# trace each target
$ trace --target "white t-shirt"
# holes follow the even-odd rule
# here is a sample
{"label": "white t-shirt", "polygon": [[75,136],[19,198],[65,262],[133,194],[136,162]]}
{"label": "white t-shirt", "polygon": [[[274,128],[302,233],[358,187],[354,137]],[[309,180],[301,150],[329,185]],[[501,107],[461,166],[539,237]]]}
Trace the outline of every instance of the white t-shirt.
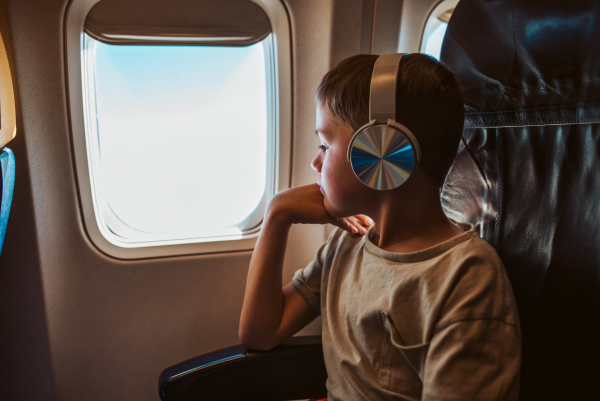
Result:
{"label": "white t-shirt", "polygon": [[502,263],[494,249],[479,237],[472,225],[457,223],[465,232],[433,247],[410,254],[392,253],[377,247],[371,242],[372,226],[366,236],[352,235],[340,229],[335,230],[307,267],[296,272],[293,280],[294,286],[312,308],[322,315],[322,338],[327,374],[328,401],[375,400],[518,400],[521,336],[517,310],[511,287]]}

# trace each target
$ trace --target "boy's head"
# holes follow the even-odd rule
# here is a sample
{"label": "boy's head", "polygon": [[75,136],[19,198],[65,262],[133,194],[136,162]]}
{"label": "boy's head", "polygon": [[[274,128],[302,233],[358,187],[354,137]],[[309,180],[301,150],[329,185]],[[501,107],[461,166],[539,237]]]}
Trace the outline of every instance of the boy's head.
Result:
{"label": "boy's head", "polygon": [[[410,54],[402,58],[399,74],[396,103],[396,120],[411,130],[419,143],[422,155],[419,167],[428,178],[440,188],[443,183],[446,175],[456,155],[463,128],[464,113],[462,92],[452,72],[446,67],[431,57],[423,54]],[[369,102],[371,78],[378,55],[356,55],[343,60],[325,75],[317,91],[316,99],[320,110],[347,126],[353,133],[369,121]]]}

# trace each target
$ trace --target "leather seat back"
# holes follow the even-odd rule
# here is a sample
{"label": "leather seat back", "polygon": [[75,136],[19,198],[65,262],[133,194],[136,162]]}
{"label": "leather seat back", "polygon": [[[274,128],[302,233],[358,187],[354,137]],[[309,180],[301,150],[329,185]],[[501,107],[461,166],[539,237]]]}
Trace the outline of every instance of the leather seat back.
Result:
{"label": "leather seat back", "polygon": [[583,400],[600,394],[596,382],[600,374],[600,52],[600,1],[506,1],[462,0],[453,13],[442,48],[441,58],[455,73],[464,91],[466,112],[463,140],[454,164],[447,178],[442,196],[448,217],[475,224],[483,238],[497,250],[509,275],[518,305],[523,335],[521,387],[521,400]]}

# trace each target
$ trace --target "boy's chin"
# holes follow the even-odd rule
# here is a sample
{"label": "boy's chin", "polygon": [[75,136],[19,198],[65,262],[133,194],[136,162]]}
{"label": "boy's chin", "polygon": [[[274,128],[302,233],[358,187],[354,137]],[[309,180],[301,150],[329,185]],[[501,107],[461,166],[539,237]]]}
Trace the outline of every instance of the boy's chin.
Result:
{"label": "boy's chin", "polygon": [[352,213],[344,208],[329,202],[327,198],[325,198],[324,203],[325,210],[326,210],[329,215],[335,218],[343,218],[348,217],[353,215]]}

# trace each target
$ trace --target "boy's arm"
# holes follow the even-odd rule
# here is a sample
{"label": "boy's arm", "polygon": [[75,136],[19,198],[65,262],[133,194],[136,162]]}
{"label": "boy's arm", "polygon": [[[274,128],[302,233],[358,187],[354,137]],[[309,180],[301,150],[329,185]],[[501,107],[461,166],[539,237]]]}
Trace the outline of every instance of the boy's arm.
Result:
{"label": "boy's arm", "polygon": [[318,185],[313,184],[283,191],[276,195],[271,201],[267,209],[259,238],[251,259],[240,323],[239,334],[242,344],[249,348],[263,350],[272,348],[291,336],[315,318],[317,314],[296,290],[292,283],[281,289],[283,263],[289,230],[292,224],[333,224],[352,233],[365,233],[364,228],[354,219],[336,219],[327,214],[323,205],[323,198]]}
{"label": "boy's arm", "polygon": [[318,316],[296,290],[293,284],[288,284],[282,291],[282,269],[288,234],[291,224],[284,221],[276,216],[271,216],[267,213],[258,241],[251,259],[240,323],[239,334],[242,344],[249,348],[263,350],[272,348],[286,339]]}

